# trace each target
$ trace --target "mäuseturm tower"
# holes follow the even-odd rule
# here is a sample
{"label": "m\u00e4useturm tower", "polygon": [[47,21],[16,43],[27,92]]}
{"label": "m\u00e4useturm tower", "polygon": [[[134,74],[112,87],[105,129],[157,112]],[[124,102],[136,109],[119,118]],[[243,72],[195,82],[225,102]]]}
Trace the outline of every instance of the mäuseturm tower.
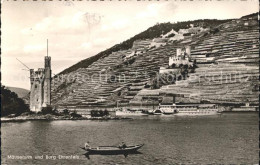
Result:
{"label": "m\u00e4useturm tower", "polygon": [[44,87],[44,91],[43,95],[44,97],[43,102],[43,106],[45,107],[51,105],[51,57],[49,56],[45,56],[45,74],[44,85],[43,83]]}
{"label": "m\u00e4useturm tower", "polygon": [[45,107],[51,107],[51,58],[52,57],[48,56],[48,49],[47,52],[47,56],[45,56],[45,61],[44,68],[38,68],[38,70],[34,71],[34,69],[30,69],[30,80],[31,84],[30,93],[30,110],[36,112],[42,111],[41,110]]}

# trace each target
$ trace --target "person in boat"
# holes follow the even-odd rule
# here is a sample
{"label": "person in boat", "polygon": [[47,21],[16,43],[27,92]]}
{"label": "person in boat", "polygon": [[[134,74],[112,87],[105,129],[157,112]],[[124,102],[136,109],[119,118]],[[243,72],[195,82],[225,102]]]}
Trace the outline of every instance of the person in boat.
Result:
{"label": "person in boat", "polygon": [[119,144],[119,148],[126,148],[127,146],[123,141],[120,146]]}
{"label": "person in boat", "polygon": [[85,149],[91,148],[89,144],[89,142],[85,143]]}

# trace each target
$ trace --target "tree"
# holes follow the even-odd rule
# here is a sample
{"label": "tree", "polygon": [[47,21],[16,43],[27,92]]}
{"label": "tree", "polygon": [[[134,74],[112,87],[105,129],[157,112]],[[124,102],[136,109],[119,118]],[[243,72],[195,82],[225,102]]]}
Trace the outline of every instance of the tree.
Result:
{"label": "tree", "polygon": [[102,117],[104,116],[104,114],[102,110],[99,110],[99,116]]}
{"label": "tree", "polygon": [[70,115],[74,118],[78,118],[83,117],[81,115],[76,112],[76,110],[74,110]]}
{"label": "tree", "polygon": [[18,98],[17,94],[13,92],[12,92],[6,88],[4,87],[6,86],[1,86],[1,116],[7,116],[11,114],[15,114],[17,116],[25,112],[29,112],[29,107],[24,102],[21,98]]}
{"label": "tree", "polygon": [[69,114],[69,113],[68,109],[64,109],[63,112],[65,114]]}
{"label": "tree", "polygon": [[91,110],[91,117],[98,117],[98,111],[96,110]]}
{"label": "tree", "polygon": [[104,116],[108,116],[109,114],[109,113],[105,108],[104,115]]}
{"label": "tree", "polygon": [[176,64],[174,62],[171,66],[171,68],[175,68],[176,66]]}

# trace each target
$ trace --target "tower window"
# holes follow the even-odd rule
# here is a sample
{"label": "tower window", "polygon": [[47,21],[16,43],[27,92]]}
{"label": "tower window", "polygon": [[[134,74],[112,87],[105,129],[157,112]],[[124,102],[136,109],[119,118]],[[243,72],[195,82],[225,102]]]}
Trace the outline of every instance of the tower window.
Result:
{"label": "tower window", "polygon": [[37,88],[37,85],[35,85],[35,88]]}

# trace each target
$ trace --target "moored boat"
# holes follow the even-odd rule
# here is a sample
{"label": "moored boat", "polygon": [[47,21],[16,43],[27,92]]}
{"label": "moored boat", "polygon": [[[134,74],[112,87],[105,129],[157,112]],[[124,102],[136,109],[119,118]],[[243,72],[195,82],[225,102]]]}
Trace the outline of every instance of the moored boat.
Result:
{"label": "moored boat", "polygon": [[174,104],[159,104],[159,107],[158,107],[161,112],[162,113],[166,115],[170,115],[176,113],[176,105]]}
{"label": "moored boat", "polygon": [[160,109],[157,109],[151,113],[154,115],[162,115],[163,113]]}
{"label": "moored boat", "polygon": [[182,104],[178,105],[177,103],[176,108],[177,113],[174,115],[181,116],[187,116],[204,115],[215,115],[220,113],[217,106],[214,104]]}
{"label": "moored boat", "polygon": [[116,112],[116,116],[140,116],[149,115],[145,113],[141,110],[131,110],[125,109],[122,109],[114,111]]}
{"label": "moored boat", "polygon": [[93,148],[92,147],[86,148],[81,148],[89,152],[89,154],[125,154],[135,152],[143,146],[145,144],[138,144],[140,145],[135,145],[122,147],[118,146],[101,146]]}

